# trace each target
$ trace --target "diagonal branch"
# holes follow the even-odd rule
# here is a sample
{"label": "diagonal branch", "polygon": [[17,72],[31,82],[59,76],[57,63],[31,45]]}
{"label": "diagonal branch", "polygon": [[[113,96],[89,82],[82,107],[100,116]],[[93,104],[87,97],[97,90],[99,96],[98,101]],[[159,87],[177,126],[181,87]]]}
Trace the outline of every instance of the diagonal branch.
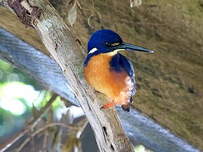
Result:
{"label": "diagonal branch", "polygon": [[[70,82],[71,86],[69,86],[74,93],[82,108],[85,113],[88,120],[93,128],[98,146],[101,152],[129,152],[133,151],[131,145],[122,128],[116,112],[114,109],[100,110],[100,108],[103,103],[95,94],[93,90],[87,86],[82,76],[82,63],[83,57],[82,52],[77,45],[77,40],[73,35],[70,28],[64,23],[62,19],[48,1],[44,0],[8,0],[9,5],[20,18],[21,21],[27,25],[34,27],[39,34],[43,42],[47,49],[56,61],[60,66],[63,71],[66,78]],[[15,8],[20,8],[21,13],[25,13],[19,15],[19,11]],[[19,3],[14,3],[17,1]]]}

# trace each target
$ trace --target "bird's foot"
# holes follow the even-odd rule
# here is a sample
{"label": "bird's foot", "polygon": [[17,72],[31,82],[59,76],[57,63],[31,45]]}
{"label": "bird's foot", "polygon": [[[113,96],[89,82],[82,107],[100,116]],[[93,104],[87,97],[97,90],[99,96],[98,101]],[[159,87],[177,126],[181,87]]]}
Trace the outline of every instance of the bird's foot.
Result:
{"label": "bird's foot", "polygon": [[130,104],[124,104],[122,105],[121,106],[124,111],[125,111],[129,112],[130,110]]}
{"label": "bird's foot", "polygon": [[114,102],[110,102],[106,104],[105,104],[100,108],[102,109],[107,109],[115,106],[115,103]]}

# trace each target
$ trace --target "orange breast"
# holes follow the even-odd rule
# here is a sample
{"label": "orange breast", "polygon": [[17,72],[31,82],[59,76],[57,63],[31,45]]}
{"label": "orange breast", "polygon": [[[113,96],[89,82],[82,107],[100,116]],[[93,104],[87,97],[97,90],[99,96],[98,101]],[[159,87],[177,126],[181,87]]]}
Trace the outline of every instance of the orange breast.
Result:
{"label": "orange breast", "polygon": [[110,56],[107,54],[100,54],[102,55],[98,55],[91,58],[87,65],[84,69],[84,72],[85,78],[92,87],[96,90],[100,92],[105,94],[108,97],[114,100],[120,98],[122,93],[124,90],[128,91],[128,89],[126,90],[127,85],[126,82],[126,81],[129,77],[125,71],[121,72],[116,72],[110,69],[110,67],[109,63],[112,58],[112,56]]}

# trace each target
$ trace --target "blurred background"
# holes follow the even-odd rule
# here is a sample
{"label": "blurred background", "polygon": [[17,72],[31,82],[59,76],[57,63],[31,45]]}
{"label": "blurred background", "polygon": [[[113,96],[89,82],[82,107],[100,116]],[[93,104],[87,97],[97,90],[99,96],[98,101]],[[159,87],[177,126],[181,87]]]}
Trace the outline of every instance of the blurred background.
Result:
{"label": "blurred background", "polygon": [[[0,129],[0,144],[4,143],[8,139],[17,132],[21,130],[28,123],[32,116],[37,114],[41,108],[45,105],[52,94],[50,91],[44,89],[29,75],[19,70],[10,64],[0,59]],[[51,110],[53,114],[53,119],[60,119],[62,114],[60,111],[60,109],[65,107],[61,101],[59,97],[57,97],[51,106]],[[47,114],[42,117],[46,118]]]}
{"label": "blurred background", "polygon": [[[168,129],[174,134],[201,150],[203,150],[203,50],[203,0],[158,0],[128,0],[113,1],[109,0],[86,0],[82,1],[72,0],[49,0],[70,27],[74,29],[74,34],[78,36],[80,43],[85,47],[90,34],[98,29],[105,28],[111,29],[119,33],[126,42],[133,43],[156,51],[155,55],[139,53],[126,53],[125,55],[130,58],[136,68],[137,93],[134,100],[133,108],[148,116],[154,121]],[[59,147],[59,143],[67,143],[67,137],[72,141],[70,145],[76,145],[76,147],[80,147],[77,134],[82,137],[81,133],[87,124],[80,109],[76,114],[70,111],[72,104],[67,105],[68,101],[64,98],[59,97],[54,93],[50,91],[54,89],[51,86],[45,87],[34,75],[23,68],[14,68],[15,62],[10,64],[4,61],[0,61],[0,147],[10,140],[15,134],[20,132],[34,119],[40,116],[36,114],[54,98],[53,102],[40,117],[40,123],[35,126],[34,132],[45,124],[55,123],[53,127],[48,127],[54,137],[59,137],[56,134],[58,128],[65,137],[61,141],[55,140],[49,141],[46,137],[47,131],[43,132],[43,143],[55,143],[55,150]],[[39,37],[32,28],[26,27],[21,24],[16,17],[5,8],[0,7],[0,27],[12,33],[22,40],[38,49],[45,54],[49,56],[49,54],[41,42]],[[140,151],[148,151],[143,146],[135,144]],[[68,129],[74,130],[72,135],[68,134]],[[22,145],[25,141],[21,139],[19,145]],[[5,59],[6,54],[0,54]],[[62,124],[66,124],[62,127],[56,127]],[[32,145],[31,139],[27,142]],[[95,140],[91,135],[91,141]],[[89,139],[86,135],[84,140]],[[86,48],[84,47],[84,53],[86,53]],[[15,52],[21,52],[19,49]],[[74,126],[70,125],[74,122]]]}

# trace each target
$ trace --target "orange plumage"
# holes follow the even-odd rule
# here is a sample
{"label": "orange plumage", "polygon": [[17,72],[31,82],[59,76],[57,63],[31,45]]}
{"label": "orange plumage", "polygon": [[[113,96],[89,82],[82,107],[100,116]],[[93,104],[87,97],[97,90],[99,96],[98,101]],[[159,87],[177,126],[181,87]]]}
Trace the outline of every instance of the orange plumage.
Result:
{"label": "orange plumage", "polygon": [[130,111],[130,102],[132,102],[132,96],[136,93],[135,80],[135,75],[133,66],[129,60],[124,56],[118,52],[122,50],[125,51],[140,51],[144,52],[153,53],[154,51],[138,46],[131,44],[123,42],[122,38],[118,34],[113,31],[107,29],[103,29],[95,32],[90,38],[88,42],[88,53],[84,61],[84,74],[85,78],[92,87],[96,90],[106,95],[109,99],[108,103],[102,106],[102,108],[108,108],[116,105],[120,105],[124,111]]}
{"label": "orange plumage", "polygon": [[93,56],[86,67],[84,68],[84,72],[85,78],[91,86],[97,90],[98,91],[104,94],[108,97],[110,101],[101,108],[108,108],[118,104],[123,105],[127,105],[129,102],[131,95],[129,92],[133,86],[131,86],[131,83],[127,83],[130,81],[130,77],[128,75],[125,71],[120,72],[116,72],[112,70],[109,64],[112,58],[112,56],[110,53],[100,54],[96,56]]}

